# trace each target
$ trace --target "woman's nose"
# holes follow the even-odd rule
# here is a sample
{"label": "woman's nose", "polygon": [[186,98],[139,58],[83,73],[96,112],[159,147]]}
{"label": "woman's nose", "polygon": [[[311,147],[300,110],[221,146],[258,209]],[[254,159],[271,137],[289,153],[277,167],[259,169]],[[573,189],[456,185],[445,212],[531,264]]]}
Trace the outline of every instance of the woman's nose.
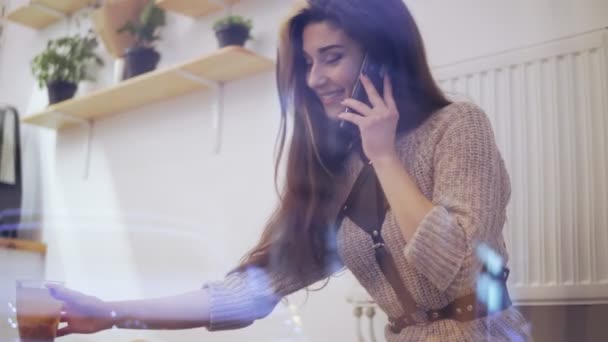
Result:
{"label": "woman's nose", "polygon": [[318,67],[312,66],[308,74],[308,86],[313,89],[321,86],[325,83],[326,83],[328,78],[327,77],[322,69]]}

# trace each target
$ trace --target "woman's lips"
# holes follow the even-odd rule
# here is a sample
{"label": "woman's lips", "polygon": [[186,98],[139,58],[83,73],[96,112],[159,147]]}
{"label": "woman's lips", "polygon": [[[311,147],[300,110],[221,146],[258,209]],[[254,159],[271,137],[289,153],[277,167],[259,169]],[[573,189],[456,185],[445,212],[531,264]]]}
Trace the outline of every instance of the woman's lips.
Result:
{"label": "woman's lips", "polygon": [[342,90],[336,90],[338,91],[328,92],[318,96],[319,97],[324,105],[327,105],[335,103],[341,101],[343,98],[344,91]]}

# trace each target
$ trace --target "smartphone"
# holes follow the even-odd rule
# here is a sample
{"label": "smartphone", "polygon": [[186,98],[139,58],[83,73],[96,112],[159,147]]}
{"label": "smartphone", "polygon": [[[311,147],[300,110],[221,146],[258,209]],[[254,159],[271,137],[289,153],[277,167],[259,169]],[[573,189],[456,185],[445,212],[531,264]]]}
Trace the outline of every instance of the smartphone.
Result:
{"label": "smartphone", "polygon": [[[361,65],[359,74],[367,75],[380,95],[382,96],[384,83],[382,75],[382,65],[376,62],[366,53]],[[360,78],[358,77],[351,94],[351,98],[358,100],[371,106],[368,96],[361,82]],[[358,129],[355,125],[347,121],[343,120],[340,123],[340,128],[345,129]],[[346,107],[345,112],[360,114],[348,107]]]}

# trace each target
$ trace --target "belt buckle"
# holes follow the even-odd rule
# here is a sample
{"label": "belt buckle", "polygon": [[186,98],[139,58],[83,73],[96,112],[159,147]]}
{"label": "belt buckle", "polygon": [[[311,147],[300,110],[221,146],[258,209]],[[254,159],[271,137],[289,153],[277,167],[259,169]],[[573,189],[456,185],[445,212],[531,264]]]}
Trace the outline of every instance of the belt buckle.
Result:
{"label": "belt buckle", "polygon": [[[432,323],[429,317],[428,311],[421,306],[417,305],[418,311],[399,319],[393,319],[389,317],[389,326],[392,332],[397,333],[408,326],[427,326]],[[419,318],[423,316],[425,318]]]}
{"label": "belt buckle", "polygon": [[430,324],[430,322],[427,317],[424,319],[412,318],[416,326],[426,326]]}
{"label": "belt buckle", "polygon": [[[422,307],[418,305],[417,304],[417,308],[421,311],[416,312],[411,315],[410,316],[412,320],[415,324],[417,326],[426,326],[430,324],[429,314],[428,314],[427,310]],[[424,316],[424,319],[421,319],[417,316]]]}
{"label": "belt buckle", "polygon": [[401,321],[399,321],[399,323],[403,323],[406,325],[401,325],[397,323],[398,322],[394,320],[389,318],[389,327],[392,333],[399,334],[402,330],[408,326],[408,323],[407,319],[405,319]]}

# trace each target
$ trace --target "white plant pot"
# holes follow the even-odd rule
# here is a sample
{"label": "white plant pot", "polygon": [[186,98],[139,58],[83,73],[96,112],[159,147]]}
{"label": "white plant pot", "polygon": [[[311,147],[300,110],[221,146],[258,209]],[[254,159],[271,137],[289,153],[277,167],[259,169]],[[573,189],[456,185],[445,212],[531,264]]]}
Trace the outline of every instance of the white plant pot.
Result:
{"label": "white plant pot", "polygon": [[125,61],[124,58],[118,58],[114,60],[113,76],[113,80],[114,84],[120,83],[122,80],[125,65]]}
{"label": "white plant pot", "polygon": [[100,89],[100,85],[98,82],[94,81],[81,81],[79,84],[77,94],[76,96],[82,96],[96,91]]}

